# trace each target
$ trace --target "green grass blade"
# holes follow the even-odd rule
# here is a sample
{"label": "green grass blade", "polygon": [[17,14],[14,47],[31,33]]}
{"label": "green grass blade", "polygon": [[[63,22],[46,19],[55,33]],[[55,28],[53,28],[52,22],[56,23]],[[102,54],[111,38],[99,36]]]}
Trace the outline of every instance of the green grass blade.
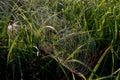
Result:
{"label": "green grass blade", "polygon": [[88,80],[92,80],[94,76],[94,75],[101,63],[107,53],[111,47],[111,44],[105,51],[98,61],[96,65],[90,75],[88,79]]}
{"label": "green grass blade", "polygon": [[12,46],[8,46],[10,47],[9,50],[7,57],[7,65],[10,61],[12,56],[12,51],[14,48],[16,44],[16,42],[18,39],[19,35],[17,36],[16,36],[14,40],[11,45]]}

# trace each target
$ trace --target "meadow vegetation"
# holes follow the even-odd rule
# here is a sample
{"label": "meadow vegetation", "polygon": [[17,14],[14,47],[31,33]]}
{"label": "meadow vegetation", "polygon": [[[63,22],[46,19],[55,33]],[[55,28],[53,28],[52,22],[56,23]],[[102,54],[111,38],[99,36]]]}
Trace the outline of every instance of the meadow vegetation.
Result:
{"label": "meadow vegetation", "polygon": [[[0,3],[0,80],[119,80],[120,78],[120,32],[120,0],[1,0]],[[8,26],[12,20],[19,28],[8,32]]]}

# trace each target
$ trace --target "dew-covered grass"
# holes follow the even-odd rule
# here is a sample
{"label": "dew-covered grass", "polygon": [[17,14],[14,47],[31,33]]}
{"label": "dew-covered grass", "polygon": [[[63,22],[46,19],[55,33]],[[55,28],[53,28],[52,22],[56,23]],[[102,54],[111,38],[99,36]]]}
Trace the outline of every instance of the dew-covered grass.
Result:
{"label": "dew-covered grass", "polygon": [[120,59],[120,41],[119,43],[120,37],[120,0],[1,0],[0,3],[0,80],[58,80],[105,80],[120,80],[120,63],[119,65]]}

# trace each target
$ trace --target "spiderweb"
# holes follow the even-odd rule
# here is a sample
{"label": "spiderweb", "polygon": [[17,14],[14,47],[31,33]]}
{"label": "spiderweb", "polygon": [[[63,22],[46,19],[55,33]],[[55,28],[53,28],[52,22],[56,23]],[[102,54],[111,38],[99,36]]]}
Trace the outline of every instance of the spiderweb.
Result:
{"label": "spiderweb", "polygon": [[[58,62],[64,66],[66,68],[78,75],[82,74],[87,75],[92,69],[95,65],[95,63],[94,63],[96,59],[95,57],[94,59],[94,55],[96,55],[96,44],[94,39],[91,35],[89,31],[86,31],[82,28],[84,27],[79,26],[75,27],[68,27],[70,26],[66,27],[60,28],[61,26],[55,28],[54,24],[53,26],[48,25],[50,26],[42,26],[44,27],[41,33],[40,38],[37,38],[40,40],[38,40],[41,45],[41,46],[39,45],[39,48],[42,48],[43,51],[41,52],[47,53],[44,55],[48,54]],[[50,45],[45,45],[48,44]],[[52,49],[51,47],[52,44]],[[51,54],[52,53],[54,54]]]}

